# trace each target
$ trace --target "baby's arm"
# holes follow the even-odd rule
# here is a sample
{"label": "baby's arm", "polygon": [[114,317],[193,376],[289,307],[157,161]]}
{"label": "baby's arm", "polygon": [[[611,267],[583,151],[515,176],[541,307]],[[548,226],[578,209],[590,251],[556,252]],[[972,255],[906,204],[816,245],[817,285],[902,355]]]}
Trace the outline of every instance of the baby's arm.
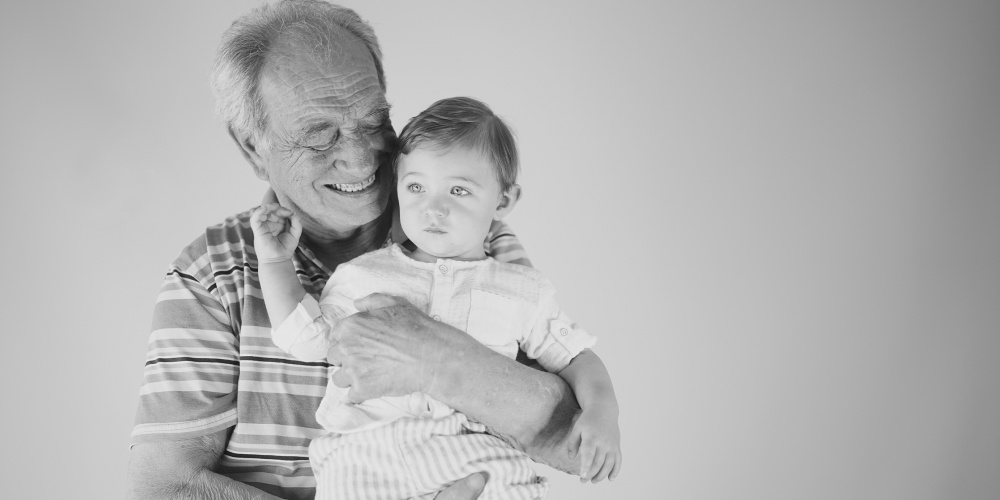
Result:
{"label": "baby's arm", "polygon": [[290,210],[275,204],[264,204],[253,211],[250,220],[251,228],[254,234],[254,245],[258,262],[258,275],[263,296],[272,328],[278,328],[296,308],[306,293],[296,275],[292,260],[301,232],[301,225],[296,215]]}
{"label": "baby's arm", "polygon": [[540,277],[537,305],[537,314],[530,332],[520,342],[520,346],[529,357],[538,361],[547,371],[558,374],[571,387],[582,410],[574,423],[569,439],[569,447],[578,447],[577,456],[580,461],[581,482],[591,481],[598,482],[609,477],[613,479],[617,476],[621,465],[620,435],[618,425],[618,405],[609,375],[603,363],[590,349],[596,343],[596,338],[573,322],[562,310],[555,299],[555,288],[549,280]]}
{"label": "baby's arm", "polygon": [[618,422],[619,410],[611,380],[606,368],[598,356],[592,350],[586,349],[581,352],[563,369],[557,373],[571,386],[583,412],[574,425],[570,443],[580,443],[578,455],[581,460],[581,483],[590,480],[596,483],[606,478],[613,480],[618,474],[622,460]]}

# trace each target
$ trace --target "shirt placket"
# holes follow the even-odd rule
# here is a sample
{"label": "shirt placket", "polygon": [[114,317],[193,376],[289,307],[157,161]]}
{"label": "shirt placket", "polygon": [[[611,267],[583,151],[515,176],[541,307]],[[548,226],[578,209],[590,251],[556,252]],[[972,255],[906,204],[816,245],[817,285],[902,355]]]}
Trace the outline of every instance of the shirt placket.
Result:
{"label": "shirt placket", "polygon": [[429,313],[432,318],[437,321],[446,320],[455,285],[454,276],[454,270],[450,263],[442,260],[438,260],[434,268],[434,272],[432,282],[432,289]]}

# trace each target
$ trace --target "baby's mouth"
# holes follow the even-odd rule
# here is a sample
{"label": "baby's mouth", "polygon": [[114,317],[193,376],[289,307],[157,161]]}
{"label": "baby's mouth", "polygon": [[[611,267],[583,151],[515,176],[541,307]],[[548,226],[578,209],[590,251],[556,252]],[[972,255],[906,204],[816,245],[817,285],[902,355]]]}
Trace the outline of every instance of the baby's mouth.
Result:
{"label": "baby's mouth", "polygon": [[355,193],[363,190],[374,184],[378,172],[376,172],[366,179],[356,183],[326,184],[325,186],[335,191],[346,193]]}

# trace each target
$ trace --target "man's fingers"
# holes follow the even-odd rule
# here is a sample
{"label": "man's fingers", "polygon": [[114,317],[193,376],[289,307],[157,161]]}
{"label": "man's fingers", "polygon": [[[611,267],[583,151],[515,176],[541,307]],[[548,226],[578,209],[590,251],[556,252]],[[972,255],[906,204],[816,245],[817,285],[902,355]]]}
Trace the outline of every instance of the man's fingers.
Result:
{"label": "man's fingers", "polygon": [[335,386],[342,388],[346,388],[351,387],[352,381],[347,370],[340,369],[333,374],[331,378]]}
{"label": "man's fingers", "polygon": [[474,500],[478,498],[485,486],[488,476],[486,472],[479,472],[471,475],[456,482],[439,492],[434,498],[436,500]]}
{"label": "man's fingers", "polygon": [[327,358],[329,363],[335,366],[341,366],[345,357],[340,347],[340,335],[335,327],[331,331],[331,335],[339,342],[328,350]]}
{"label": "man's fingers", "polygon": [[367,296],[354,300],[354,306],[361,312],[365,312],[381,308],[409,304],[406,300],[400,297],[379,293],[374,293]]}
{"label": "man's fingers", "polygon": [[355,386],[351,385],[347,395],[351,403],[360,403],[370,398],[365,397],[357,390]]}

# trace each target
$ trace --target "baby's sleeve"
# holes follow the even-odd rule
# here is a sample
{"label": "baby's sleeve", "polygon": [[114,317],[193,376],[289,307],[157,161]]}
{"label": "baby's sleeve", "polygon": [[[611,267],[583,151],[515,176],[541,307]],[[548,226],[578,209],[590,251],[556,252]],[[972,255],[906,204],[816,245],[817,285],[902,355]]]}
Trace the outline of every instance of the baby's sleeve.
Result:
{"label": "baby's sleeve", "polygon": [[521,348],[530,358],[535,359],[549,372],[555,373],[566,367],[580,352],[596,344],[596,338],[571,320],[559,306],[555,299],[555,288],[548,279],[541,278],[537,314],[530,331],[521,343]]}
{"label": "baby's sleeve", "polygon": [[272,330],[272,338],[275,345],[296,358],[305,361],[324,361],[329,350],[336,342],[331,336],[331,329],[337,321],[357,312],[353,304],[353,297],[345,275],[349,273],[345,266],[340,266],[327,283],[319,301],[307,293],[286,320]]}

